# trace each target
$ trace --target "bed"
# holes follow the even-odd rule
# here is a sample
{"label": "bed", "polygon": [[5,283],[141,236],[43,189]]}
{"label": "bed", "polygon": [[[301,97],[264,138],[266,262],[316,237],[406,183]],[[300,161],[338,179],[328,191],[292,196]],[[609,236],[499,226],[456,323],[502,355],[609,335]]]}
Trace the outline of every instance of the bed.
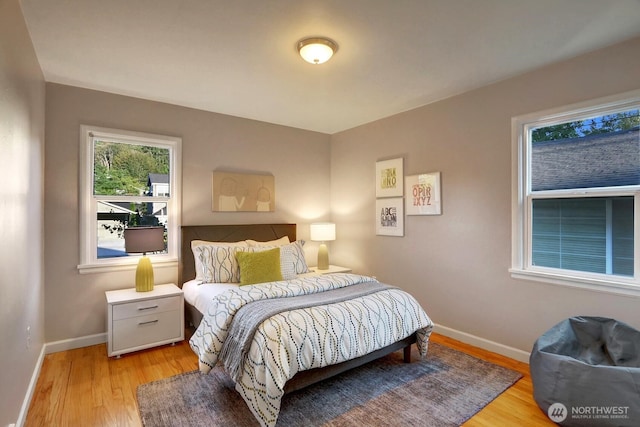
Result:
{"label": "bed", "polygon": [[[416,343],[419,353],[425,356],[433,324],[419,304],[407,293],[366,276],[347,273],[321,275],[307,270],[306,263],[298,257],[291,258],[291,253],[300,255],[302,243],[296,239],[296,224],[183,226],[179,275],[185,296],[187,322],[196,328],[190,340],[190,345],[199,358],[200,372],[207,373],[217,364],[221,364],[235,382],[237,390],[262,426],[276,425],[281,396],[403,348],[405,361],[409,363],[411,344]],[[226,274],[241,274],[243,280],[266,259],[273,270],[274,263],[280,262],[282,277],[263,282],[259,274],[254,285],[240,286],[233,280],[220,280]],[[236,262],[250,260],[228,269],[219,266],[220,253],[236,254]],[[208,274],[203,262],[216,264],[219,273]],[[251,241],[254,249],[246,249],[245,241]],[[276,252],[279,256],[275,262],[272,256]],[[204,290],[214,288],[213,295]]]}

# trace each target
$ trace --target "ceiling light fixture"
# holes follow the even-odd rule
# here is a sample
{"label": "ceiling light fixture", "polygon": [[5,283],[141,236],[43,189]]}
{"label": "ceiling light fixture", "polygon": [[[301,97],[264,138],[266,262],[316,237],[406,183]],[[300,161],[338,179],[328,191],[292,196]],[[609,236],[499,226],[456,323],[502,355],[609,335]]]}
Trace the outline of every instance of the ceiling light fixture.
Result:
{"label": "ceiling light fixture", "polygon": [[338,49],[338,45],[333,41],[327,38],[321,37],[314,37],[301,40],[297,44],[297,48],[299,53],[304,60],[312,64],[321,64],[329,60]]}

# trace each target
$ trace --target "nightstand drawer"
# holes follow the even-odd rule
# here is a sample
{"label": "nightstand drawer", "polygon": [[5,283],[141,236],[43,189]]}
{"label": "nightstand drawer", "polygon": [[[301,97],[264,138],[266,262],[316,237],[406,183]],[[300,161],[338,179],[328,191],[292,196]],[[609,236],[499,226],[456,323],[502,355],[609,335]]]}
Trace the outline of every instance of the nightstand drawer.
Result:
{"label": "nightstand drawer", "polygon": [[181,340],[183,336],[181,329],[181,310],[177,310],[157,312],[157,313],[117,320],[113,321],[113,352],[125,349],[130,349],[156,343]]}
{"label": "nightstand drawer", "polygon": [[182,302],[181,296],[171,296],[173,297],[158,298],[133,302],[129,303],[119,304],[113,306],[113,319],[114,321],[153,314],[180,309]]}
{"label": "nightstand drawer", "polygon": [[107,304],[107,353],[109,357],[114,356],[118,357],[125,353],[135,351],[166,344],[171,344],[184,340],[184,303],[182,290],[173,284],[162,284],[154,286],[153,290],[146,292],[137,292],[135,288],[107,291],[105,293]]}

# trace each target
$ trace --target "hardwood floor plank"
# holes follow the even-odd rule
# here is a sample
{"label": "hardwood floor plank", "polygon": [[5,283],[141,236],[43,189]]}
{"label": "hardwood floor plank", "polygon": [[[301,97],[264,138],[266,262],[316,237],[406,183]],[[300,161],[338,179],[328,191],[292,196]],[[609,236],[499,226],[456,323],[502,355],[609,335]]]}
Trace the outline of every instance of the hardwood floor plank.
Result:
{"label": "hardwood floor plank", "polygon": [[[186,340],[173,346],[164,346],[124,355],[120,359],[107,357],[106,344],[102,344],[48,355],[45,358],[25,423],[25,427],[36,426],[131,426],[136,427],[141,426],[137,405],[136,392],[138,385],[198,369],[197,359]],[[470,346],[444,336],[433,334],[432,341],[490,362],[520,372],[523,377],[464,424],[465,427],[502,426],[554,426],[533,400],[531,378],[527,364],[484,350]]]}
{"label": "hardwood floor plank", "polygon": [[37,422],[35,425],[53,425],[54,420],[60,419],[64,409],[64,402],[66,393],[68,389],[68,383],[70,368],[70,363],[63,360],[55,355],[46,355],[44,365],[49,366],[48,370],[42,370],[37,385],[38,394],[34,395],[29,413]]}

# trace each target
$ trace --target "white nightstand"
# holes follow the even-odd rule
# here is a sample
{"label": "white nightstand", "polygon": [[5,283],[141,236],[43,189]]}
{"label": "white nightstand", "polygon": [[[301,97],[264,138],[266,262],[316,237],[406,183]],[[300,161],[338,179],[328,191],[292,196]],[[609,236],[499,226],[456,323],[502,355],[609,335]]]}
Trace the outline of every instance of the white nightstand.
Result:
{"label": "white nightstand", "polygon": [[329,265],[329,269],[325,270],[320,270],[316,267],[314,267],[310,268],[311,271],[315,273],[322,274],[343,273],[348,273],[352,271],[352,269],[350,268],[334,265]]}
{"label": "white nightstand", "polygon": [[172,283],[163,285],[155,285],[153,290],[148,292],[136,292],[135,288],[111,291],[105,292],[107,302],[108,356],[119,356],[125,353],[176,342],[184,340],[184,302],[182,290]]}

